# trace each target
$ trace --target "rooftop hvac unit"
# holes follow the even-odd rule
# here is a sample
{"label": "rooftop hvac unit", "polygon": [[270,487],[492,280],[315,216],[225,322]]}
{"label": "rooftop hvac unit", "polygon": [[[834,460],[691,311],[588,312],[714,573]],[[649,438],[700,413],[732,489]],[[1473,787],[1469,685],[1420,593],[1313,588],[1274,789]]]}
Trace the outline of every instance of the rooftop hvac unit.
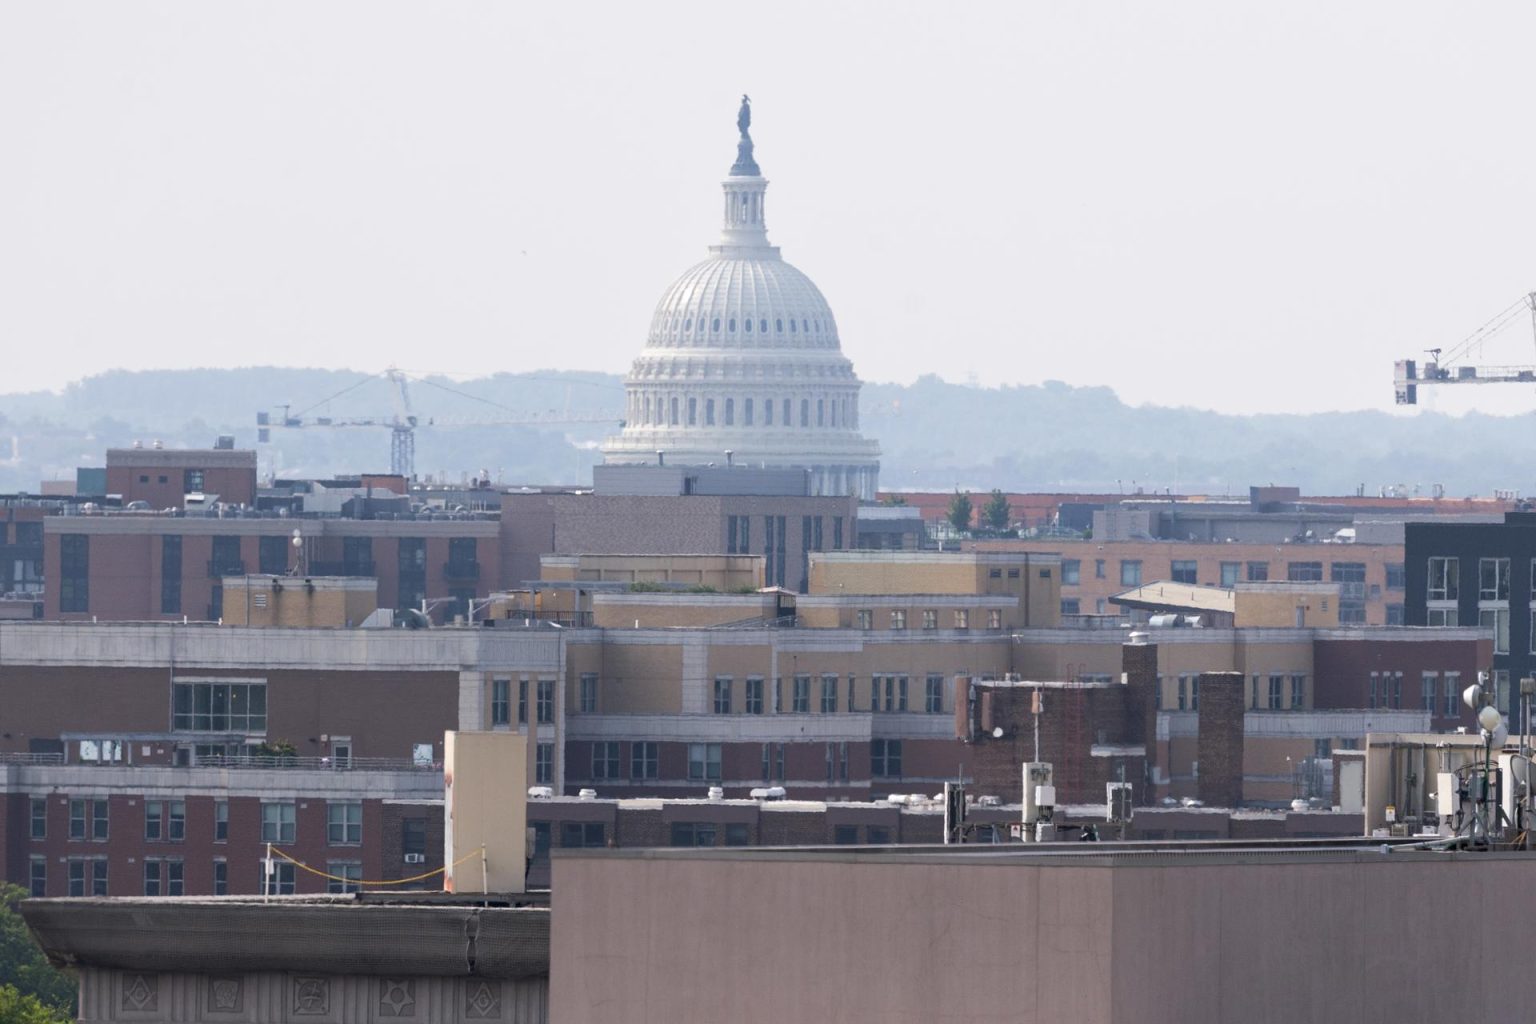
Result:
{"label": "rooftop hvac unit", "polygon": [[403,862],[406,864],[423,864],[425,861],[425,855],[422,853],[407,853],[403,855]]}

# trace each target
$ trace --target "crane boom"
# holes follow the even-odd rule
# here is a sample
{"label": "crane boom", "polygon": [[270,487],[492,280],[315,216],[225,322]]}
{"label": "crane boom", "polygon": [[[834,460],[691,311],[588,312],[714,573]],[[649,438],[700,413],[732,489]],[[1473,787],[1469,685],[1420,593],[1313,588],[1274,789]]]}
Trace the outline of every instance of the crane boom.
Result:
{"label": "crane boom", "polygon": [[[522,426],[558,426],[584,424],[623,423],[619,415],[577,416],[551,411],[548,415],[530,414],[489,419],[429,418],[423,421],[415,413],[411,403],[406,373],[392,366],[380,374],[364,380],[386,377],[392,385],[393,413],[389,416],[336,417],[290,414],[290,406],[284,405],[257,413],[258,443],[269,443],[273,429],[384,427],[391,430],[391,473],[410,479],[415,478],[415,431],[418,426],[470,427]],[[359,385],[354,384],[342,393]]]}
{"label": "crane boom", "polygon": [[[1517,302],[1452,349],[1450,355],[1442,359],[1442,349],[1429,349],[1430,358],[1420,367],[1417,360],[1407,359],[1395,361],[1394,381],[1396,405],[1417,405],[1417,388],[1426,385],[1525,383],[1536,383],[1536,364],[1512,365],[1487,365],[1461,364],[1457,361],[1473,347],[1484,342],[1512,321],[1512,313],[1523,303]],[[1536,338],[1536,291],[1525,296],[1523,304],[1531,311],[1533,334]]]}

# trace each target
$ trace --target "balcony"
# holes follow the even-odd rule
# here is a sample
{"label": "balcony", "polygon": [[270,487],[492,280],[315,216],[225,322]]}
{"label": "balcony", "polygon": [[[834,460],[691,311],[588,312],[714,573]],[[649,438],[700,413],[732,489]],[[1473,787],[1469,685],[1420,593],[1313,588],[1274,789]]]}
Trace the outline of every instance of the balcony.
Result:
{"label": "balcony", "polygon": [[480,567],[478,561],[464,561],[449,561],[443,565],[443,575],[446,580],[456,580],[471,581],[478,580],[480,575]]}
{"label": "balcony", "polygon": [[236,560],[223,559],[207,561],[208,576],[215,579],[219,578],[246,575],[244,560]]}
{"label": "balcony", "polygon": [[317,576],[348,577],[369,578],[377,576],[376,563],[372,561],[330,562],[313,561],[307,567],[310,575]]}

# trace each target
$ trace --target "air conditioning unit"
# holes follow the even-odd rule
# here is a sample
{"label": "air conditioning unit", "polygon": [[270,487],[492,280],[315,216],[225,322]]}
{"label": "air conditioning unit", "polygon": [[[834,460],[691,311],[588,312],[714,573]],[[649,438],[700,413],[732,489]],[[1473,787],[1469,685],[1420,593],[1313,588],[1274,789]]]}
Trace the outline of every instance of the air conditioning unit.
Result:
{"label": "air conditioning unit", "polygon": [[423,864],[425,861],[425,855],[421,853],[407,853],[402,856],[405,864]]}

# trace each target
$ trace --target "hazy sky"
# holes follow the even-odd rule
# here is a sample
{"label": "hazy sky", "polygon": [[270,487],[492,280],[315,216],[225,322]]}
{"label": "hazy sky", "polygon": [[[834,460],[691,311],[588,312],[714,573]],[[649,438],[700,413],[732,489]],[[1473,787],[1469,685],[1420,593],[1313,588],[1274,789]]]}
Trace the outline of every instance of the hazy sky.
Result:
{"label": "hazy sky", "polygon": [[[822,287],[838,316],[845,350],[865,380],[908,381],[923,373],[986,383],[1108,384],[1127,400],[1252,412],[1391,406],[1391,361],[1456,341],[1536,285],[1535,5],[1415,3],[610,3],[606,4],[134,3],[0,4],[0,392],[53,387],[101,369],[272,364],[480,373],[553,367],[623,371],[641,346],[654,302],[715,237],[739,94],[752,94],[771,239]],[[1532,408],[1529,388],[1481,388],[1442,398],[1441,408]],[[1536,362],[1525,321],[1484,354],[1492,362]]]}

